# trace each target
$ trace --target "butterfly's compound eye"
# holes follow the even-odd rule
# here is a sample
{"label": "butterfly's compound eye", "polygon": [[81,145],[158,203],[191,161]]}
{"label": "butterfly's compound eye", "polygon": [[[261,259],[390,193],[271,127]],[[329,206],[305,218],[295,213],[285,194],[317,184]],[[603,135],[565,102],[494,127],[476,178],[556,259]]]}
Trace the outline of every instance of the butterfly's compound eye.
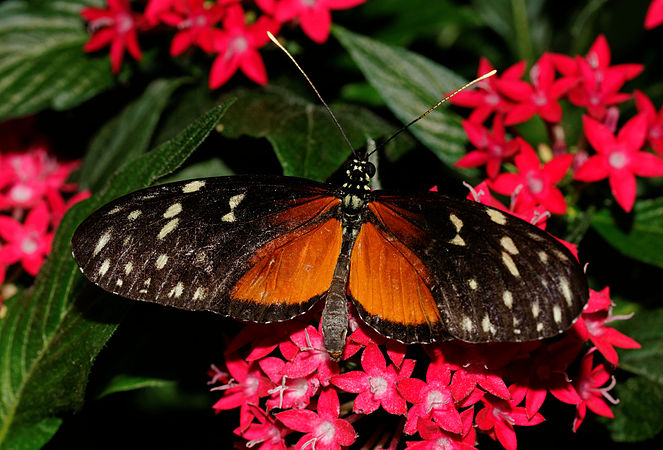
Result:
{"label": "butterfly's compound eye", "polygon": [[370,162],[366,162],[366,171],[367,175],[371,178],[374,177],[375,173],[376,173],[376,169],[375,165]]}

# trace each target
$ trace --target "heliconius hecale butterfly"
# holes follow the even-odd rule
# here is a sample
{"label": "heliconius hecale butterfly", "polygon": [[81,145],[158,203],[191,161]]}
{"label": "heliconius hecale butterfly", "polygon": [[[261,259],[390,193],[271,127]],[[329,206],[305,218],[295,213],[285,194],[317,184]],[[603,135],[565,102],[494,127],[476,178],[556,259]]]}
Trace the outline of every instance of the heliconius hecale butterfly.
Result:
{"label": "heliconius hecale butterfly", "polygon": [[348,298],[353,302],[362,320],[383,335],[407,343],[425,343],[454,338],[469,342],[525,341],[551,337],[567,329],[580,314],[589,297],[585,275],[572,253],[549,234],[522,220],[485,205],[432,192],[405,193],[370,190],[369,184],[376,168],[362,157],[346,164],[346,181],[340,187],[299,178],[251,175],[200,179],[149,187],[114,200],[91,215],[79,226],[72,239],[73,256],[86,277],[104,289],[134,300],[148,301],[190,310],[208,310],[244,321],[263,322],[285,321],[308,311],[320,300],[325,302],[321,320],[326,349],[334,358],[342,355],[348,324]]}

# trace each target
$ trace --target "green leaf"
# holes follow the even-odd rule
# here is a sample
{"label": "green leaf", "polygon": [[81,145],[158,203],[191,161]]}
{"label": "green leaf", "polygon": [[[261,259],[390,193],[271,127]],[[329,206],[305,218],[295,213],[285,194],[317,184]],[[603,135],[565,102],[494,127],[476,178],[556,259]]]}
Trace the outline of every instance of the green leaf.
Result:
{"label": "green leaf", "polygon": [[616,392],[620,402],[619,406],[613,408],[615,417],[607,423],[612,439],[619,442],[631,442],[642,441],[652,438],[663,430],[663,385],[654,382],[644,377],[637,376],[617,385]]}
{"label": "green leaf", "polygon": [[119,374],[112,378],[101,393],[98,395],[98,399],[114,393],[123,392],[152,387],[171,387],[175,385],[175,381],[155,378],[151,377],[138,376],[125,374]]}
{"label": "green leaf", "polygon": [[23,448],[39,448],[27,438],[44,429],[44,420],[60,413],[78,408],[83,402],[87,378],[94,358],[112,334],[123,311],[125,303],[104,301],[104,296],[83,288],[91,287],[84,280],[72,258],[69,243],[74,230],[82,220],[101,205],[127,192],[146,186],[180,166],[213,129],[228,107],[228,103],[214,109],[195,122],[175,138],[125,165],[111,177],[104,191],[72,207],[62,220],[53,241],[52,251],[37,277],[33,289],[13,300],[0,324],[0,447],[6,443]]}
{"label": "green leaf", "polygon": [[63,110],[74,106],[114,85],[115,81],[111,72],[107,54],[96,56],[86,55],[82,47],[89,38],[79,11],[90,3],[81,0],[41,1],[8,0],[0,4],[0,119],[26,115],[48,108]]}
{"label": "green leaf", "polygon": [[116,117],[104,125],[92,140],[82,166],[77,175],[77,180],[81,187],[90,189],[95,193],[106,181],[104,177],[106,173],[111,173],[124,162],[131,160],[142,154],[147,150],[154,131],[173,91],[182,84],[183,79],[167,80],[154,80],[146,89],[142,96],[129,105]]}
{"label": "green leaf", "polygon": [[[324,107],[300,98],[290,91],[281,87],[271,85],[263,89],[237,89],[228,94],[239,99],[224,119],[222,133],[230,138],[245,135],[256,137],[266,137],[271,143],[283,169],[284,176],[298,176],[321,181],[326,180],[349,156],[350,150]],[[388,135],[393,131],[393,127],[383,120],[366,109],[354,106],[334,105],[333,111],[355,149],[365,145],[367,137],[375,138]],[[410,145],[407,139],[395,144],[400,148]]]}
{"label": "green leaf", "polygon": [[653,310],[640,310],[629,320],[612,322],[614,326],[619,330],[635,340],[643,346],[639,349],[631,349],[620,352],[620,368],[642,376],[653,382],[663,385],[663,349],[663,308]]}
{"label": "green leaf", "polygon": [[663,268],[663,197],[651,200],[640,200],[636,202],[629,223],[625,220],[619,220],[611,213],[610,209],[605,208],[596,213],[592,218],[591,225],[607,242],[623,254],[640,261]]}
{"label": "green leaf", "polygon": [[173,182],[199,178],[223,176],[230,176],[235,174],[222,160],[213,157],[212,159],[189,165],[171,176],[164,180],[164,182]]}
{"label": "green leaf", "polygon": [[[402,48],[387,45],[358,34],[353,33],[335,25],[332,32],[349,52],[367,79],[381,95],[392,112],[405,124],[423,113],[447,94],[464,85],[466,81],[448,69],[425,58]],[[450,167],[465,154],[465,145],[467,139],[458,116],[442,108],[438,109],[409,128],[416,137]],[[467,176],[475,171],[458,170]]]}

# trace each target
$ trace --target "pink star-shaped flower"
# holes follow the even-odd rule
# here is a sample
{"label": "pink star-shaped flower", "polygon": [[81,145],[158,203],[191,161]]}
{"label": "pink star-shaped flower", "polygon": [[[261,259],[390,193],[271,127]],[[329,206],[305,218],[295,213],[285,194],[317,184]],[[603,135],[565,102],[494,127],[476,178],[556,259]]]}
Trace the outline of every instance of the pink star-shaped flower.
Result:
{"label": "pink star-shaped flower", "polygon": [[528,418],[525,408],[515,406],[516,402],[511,402],[488,396],[482,399],[484,406],[477,414],[475,420],[476,426],[481,430],[488,433],[492,438],[497,440],[503,445],[506,450],[515,450],[517,446],[516,434],[514,429],[514,425],[525,426],[531,426],[536,425],[544,421],[544,418],[538,413]]}
{"label": "pink star-shaped flower", "polygon": [[226,355],[226,365],[233,379],[228,384],[211,389],[224,391],[224,396],[213,405],[213,410],[218,411],[232,409],[240,407],[240,429],[246,429],[253,419],[253,415],[250,410],[249,405],[257,406],[260,398],[267,396],[274,385],[268,378],[263,375],[257,363],[254,362],[250,364],[235,355]]}
{"label": "pink star-shaped flower", "polygon": [[310,398],[317,393],[320,383],[318,379],[313,376],[290,378],[281,374],[286,362],[279,358],[275,357],[265,357],[258,362],[263,371],[276,386],[270,391],[271,397],[266,403],[268,410],[275,409],[288,409],[292,408],[299,409],[307,407],[310,403]]}
{"label": "pink star-shaped flower", "polygon": [[[477,83],[475,89],[468,89],[460,92],[451,98],[450,102],[456,105],[474,109],[470,115],[469,120],[476,123],[482,123],[494,112],[500,114],[507,114],[513,106],[509,101],[498,89],[498,80],[518,80],[523,76],[525,69],[525,61],[521,61],[506,69],[500,76],[496,75]],[[477,74],[477,78],[495,69],[486,58],[481,57]]]}
{"label": "pink star-shaped flower", "polygon": [[281,374],[291,378],[306,377],[315,373],[317,378],[323,386],[327,386],[331,378],[339,372],[338,364],[332,360],[324,345],[324,339],[321,333],[312,326],[309,326],[303,330],[299,330],[291,335],[289,343],[284,343],[280,346],[283,355],[288,361],[281,371]]}
{"label": "pink star-shaped flower", "polygon": [[241,426],[234,430],[234,433],[247,440],[246,448],[254,448],[258,450],[287,450],[285,438],[291,431],[266,413],[261,409],[253,405],[249,405],[252,414],[258,421],[258,423],[253,422],[243,430]]}
{"label": "pink star-shaped flower", "polygon": [[651,29],[660,25],[663,24],[663,0],[652,0],[648,8],[646,15],[644,27],[647,29]]}
{"label": "pink star-shaped flower", "polygon": [[484,180],[473,188],[469,186],[470,192],[466,198],[503,211],[520,218],[542,229],[546,230],[547,219],[550,215],[543,206],[539,205],[529,208],[523,208],[520,210],[515,210],[515,206],[520,206],[520,202],[517,201],[518,192],[511,194],[511,203],[509,209],[505,206],[491,194],[488,184],[489,180]]}
{"label": "pink star-shaped flower", "polygon": [[50,252],[53,234],[48,232],[48,228],[51,221],[51,216],[45,203],[41,203],[28,213],[24,224],[19,223],[12,218],[0,215],[0,235],[6,242],[0,248],[0,263],[8,266],[20,261],[24,269],[33,276],[37,274],[43,262],[46,255]]}
{"label": "pink star-shaped flower", "polygon": [[636,90],[634,93],[636,106],[639,113],[647,115],[647,138],[649,143],[657,154],[663,156],[663,107],[657,113],[653,103],[647,96],[640,91]]}
{"label": "pink star-shaped flower", "polygon": [[625,82],[635,77],[643,70],[644,66],[640,64],[621,64],[610,66],[611,54],[607,40],[603,35],[599,35],[584,58],[579,55],[575,58],[560,54],[549,54],[556,67],[564,76],[578,79],[578,84],[569,90],[568,98],[574,105],[586,108],[589,115],[599,120],[604,118],[607,106],[614,105],[629,99],[631,94],[619,92]]}
{"label": "pink star-shaped flower", "polygon": [[429,364],[426,376],[426,382],[417,378],[407,378],[399,381],[397,385],[398,391],[408,402],[414,404],[409,409],[404,430],[406,434],[414,434],[417,430],[417,425],[420,418],[428,419],[432,416],[433,420],[443,429],[449,432],[457,434],[461,432],[463,428],[460,414],[455,407],[449,384],[451,380],[451,373],[447,365],[439,364]]}
{"label": "pink star-shaped flower", "polygon": [[284,0],[280,1],[272,0],[256,0],[256,2],[261,9],[267,13],[273,15],[277,21],[281,23],[289,21],[297,18],[305,34],[315,42],[322,43],[326,41],[329,35],[331,27],[331,10],[339,10],[353,8],[365,2],[365,0]]}
{"label": "pink star-shaped flower", "polygon": [[508,141],[506,138],[503,118],[501,114],[495,114],[493,122],[493,128],[492,132],[482,125],[470,120],[464,120],[462,123],[469,140],[477,149],[468,153],[456,162],[455,166],[466,168],[477,167],[485,164],[488,176],[492,179],[498,175],[502,162],[516,153],[519,149],[519,141],[513,139]]}
{"label": "pink star-shaped flower", "polygon": [[590,313],[584,313],[574,325],[573,330],[584,340],[589,339],[596,347],[601,354],[611,363],[617,365],[618,363],[618,355],[614,347],[630,349],[642,348],[638,342],[615,329],[606,325],[613,320],[629,318],[631,316],[612,316],[611,312],[603,311]]}
{"label": "pink star-shaped flower", "polygon": [[354,401],[354,411],[361,414],[370,414],[382,406],[388,413],[396,415],[404,415],[407,410],[406,400],[397,391],[397,383],[401,380],[409,377],[414,369],[414,360],[405,359],[399,371],[392,365],[387,366],[384,356],[376,344],[370,344],[365,349],[362,355],[361,362],[364,371],[351,371],[332,377],[332,384],[346,391],[359,394]]}
{"label": "pink star-shaped flower", "polygon": [[587,116],[583,116],[584,131],[588,141],[598,153],[590,158],[575,172],[574,179],[581,181],[592,182],[598,181],[608,177],[612,192],[618,204],[627,212],[631,211],[636,198],[636,182],[635,175],[647,177],[663,176],[663,160],[652,154],[640,151],[645,141],[647,128],[647,118],[645,114],[639,114],[632,118],[624,125],[616,136],[603,124]]}
{"label": "pink star-shaped flower", "polygon": [[212,4],[204,0],[183,0],[174,2],[172,11],[163,12],[160,16],[160,20],[178,29],[172,41],[170,52],[173,57],[182,53],[192,45],[196,45],[209,54],[214,51],[214,36],[219,30],[214,26],[222,19],[227,4],[236,2],[239,0],[223,0]]}
{"label": "pink star-shaped flower", "polygon": [[308,409],[288,410],[276,414],[276,418],[287,427],[293,430],[305,433],[303,437],[296,443],[296,449],[309,448],[317,448],[335,450],[340,450],[342,446],[349,446],[356,440],[356,434],[351,424],[343,419],[339,419],[340,407],[337,393],[332,387],[321,391],[317,405],[317,413]]}
{"label": "pink star-shaped flower", "polygon": [[612,377],[603,364],[593,367],[593,353],[590,351],[582,358],[578,374],[574,379],[573,383],[582,401],[576,407],[576,413],[573,425],[574,433],[578,429],[585,417],[587,408],[599,415],[610,418],[614,417],[609,405],[606,403],[606,399],[613,404],[619,403],[608,393],[615,385],[615,378],[608,386],[602,387]]}
{"label": "pink star-shaped flower", "polygon": [[507,114],[505,120],[505,125],[513,125],[527,121],[536,114],[548,122],[557,123],[561,120],[562,112],[558,99],[564,95],[568,89],[577,82],[573,77],[565,77],[555,80],[555,71],[552,62],[545,53],[530,70],[531,85],[525,81],[504,79],[498,81],[499,88],[502,93],[517,103]]}
{"label": "pink star-shaped flower", "polygon": [[231,5],[226,8],[226,13],[223,19],[223,29],[214,34],[214,51],[219,53],[213,63],[210,74],[209,87],[215,89],[226,83],[235,72],[239,69],[249,78],[255,82],[263,85],[267,83],[267,75],[263,60],[257,50],[269,42],[267,31],[276,33],[279,26],[277,22],[265,15],[260,16],[253,24],[247,26],[243,8],[239,5]]}
{"label": "pink star-shaped flower", "polygon": [[462,422],[462,431],[458,434],[449,432],[441,428],[435,423],[426,419],[418,419],[417,430],[424,441],[408,441],[406,449],[411,450],[470,450],[475,449],[476,434],[473,425],[473,408],[468,408],[460,414]]}
{"label": "pink star-shaped flower", "polygon": [[110,57],[112,70],[116,75],[121,67],[125,50],[129,52],[136,60],[140,61],[142,56],[137,39],[137,30],[143,26],[141,16],[135,13],[131,9],[129,0],[107,0],[108,9],[93,7],[87,7],[81,10],[81,16],[88,22],[93,34],[89,41],[83,46],[86,52],[96,51],[110,44]]}
{"label": "pink star-shaped flower", "polygon": [[540,204],[549,212],[555,214],[565,214],[567,206],[562,193],[554,185],[560,181],[568,171],[573,160],[573,154],[561,155],[554,158],[542,167],[539,159],[535,151],[525,140],[518,138],[520,142],[520,151],[515,158],[515,164],[519,173],[508,173],[500,174],[490,185],[496,192],[506,195],[511,195],[519,189],[517,199],[519,203],[517,209],[528,209]]}

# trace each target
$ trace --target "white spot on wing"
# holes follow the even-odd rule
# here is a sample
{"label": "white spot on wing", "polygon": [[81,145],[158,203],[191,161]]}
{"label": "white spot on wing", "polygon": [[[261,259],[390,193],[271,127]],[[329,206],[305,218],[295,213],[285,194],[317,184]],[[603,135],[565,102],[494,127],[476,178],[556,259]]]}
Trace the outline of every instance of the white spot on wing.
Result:
{"label": "white spot on wing", "polygon": [[470,279],[468,283],[469,285],[472,290],[476,290],[478,287],[478,285],[475,279]]}
{"label": "white spot on wing", "polygon": [[573,300],[571,291],[568,282],[569,281],[565,278],[560,278],[559,281],[559,285],[562,295],[563,295],[568,306],[571,307],[573,306]]}
{"label": "white spot on wing", "polygon": [[134,210],[127,215],[127,219],[131,221],[132,221],[138,218],[142,213],[140,210]]}
{"label": "white spot on wing", "polygon": [[93,257],[97,255],[110,240],[112,235],[111,233],[111,229],[108,229],[101,235],[97,243],[93,252]]}
{"label": "white spot on wing", "polygon": [[464,316],[462,321],[462,325],[463,329],[469,333],[472,332],[474,327],[473,326],[471,318],[467,316]]}
{"label": "white spot on wing", "polygon": [[457,234],[453,239],[448,242],[451,243],[451,244],[461,246],[465,246],[465,241]]}
{"label": "white spot on wing", "polygon": [[198,287],[194,293],[193,298],[193,300],[204,299],[206,295],[206,289],[201,287]]}
{"label": "white spot on wing", "polygon": [[195,192],[199,190],[203,187],[205,186],[205,181],[201,180],[198,180],[190,182],[183,186],[182,191],[184,193],[191,193]]}
{"label": "white spot on wing", "polygon": [[544,328],[544,324],[540,322],[536,324],[538,325],[537,326],[536,331],[540,333],[541,332],[542,332]]}
{"label": "white spot on wing", "polygon": [[173,289],[169,292],[168,296],[171,297],[179,298],[182,294],[184,289],[184,286],[182,282],[178,282]]}
{"label": "white spot on wing", "polygon": [[171,220],[163,226],[158,235],[158,239],[162,239],[168,234],[174,230],[175,230],[178,225],[179,221],[179,217]]}
{"label": "white spot on wing", "polygon": [[540,310],[538,302],[534,302],[531,306],[531,311],[534,318],[537,318],[540,312]]}
{"label": "white spot on wing", "polygon": [[506,251],[512,255],[516,255],[520,253],[518,249],[511,238],[507,236],[503,236],[505,237],[501,238],[500,242],[502,246]]}
{"label": "white spot on wing", "polygon": [[100,276],[104,276],[108,271],[110,267],[110,259],[105,259],[102,263],[99,269],[99,274]]}
{"label": "white spot on wing", "polygon": [[182,210],[182,206],[181,203],[175,203],[168,207],[168,208],[163,215],[164,218],[170,218],[174,217],[179,214]]}
{"label": "white spot on wing", "polygon": [[546,252],[544,251],[539,251],[538,254],[538,256],[542,263],[546,263],[548,259],[548,256]]}
{"label": "white spot on wing", "polygon": [[124,271],[126,275],[129,275],[133,269],[133,264],[132,262],[128,262],[125,266]]}
{"label": "white spot on wing", "polygon": [[161,254],[157,259],[155,264],[156,266],[156,268],[160,270],[164,268],[167,263],[168,259],[168,256],[165,254]]}
{"label": "white spot on wing", "polygon": [[502,297],[504,304],[510,309],[512,308],[513,304],[513,297],[511,292],[507,290],[505,290]]}
{"label": "white spot on wing", "polygon": [[561,309],[559,305],[554,305],[553,308],[553,317],[555,322],[559,324],[562,320],[562,313]]}
{"label": "white spot on wing", "polygon": [[506,216],[502,213],[494,209],[487,209],[486,211],[492,221],[500,225],[505,225],[506,223]]}
{"label": "white spot on wing", "polygon": [[459,232],[461,229],[463,225],[463,223],[456,215],[452,214],[450,214],[450,220],[453,224],[455,227],[457,232]]}
{"label": "white spot on wing", "polygon": [[238,194],[231,197],[229,201],[230,212],[222,216],[221,220],[225,222],[233,222],[237,219],[234,214],[234,210],[240,203],[244,199],[245,195],[243,194]]}
{"label": "white spot on wing", "polygon": [[518,269],[513,260],[509,254],[505,252],[502,252],[502,260],[504,264],[510,273],[515,277],[519,277],[520,275]]}

